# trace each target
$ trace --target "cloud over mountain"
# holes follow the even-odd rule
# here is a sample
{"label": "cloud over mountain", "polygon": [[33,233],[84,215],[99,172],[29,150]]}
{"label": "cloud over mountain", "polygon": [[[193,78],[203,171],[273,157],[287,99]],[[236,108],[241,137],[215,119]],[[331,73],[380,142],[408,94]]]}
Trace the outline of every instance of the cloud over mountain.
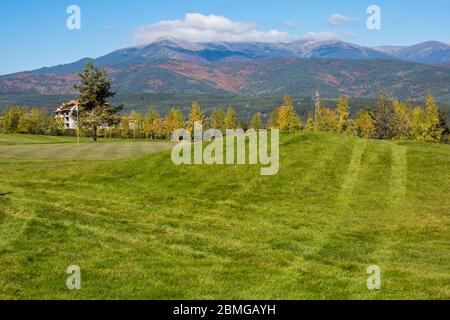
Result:
{"label": "cloud over mountain", "polygon": [[309,32],[305,34],[304,39],[309,40],[325,41],[330,40],[339,40],[340,38],[336,33],[329,31],[324,31],[322,32]]}
{"label": "cloud over mountain", "polygon": [[328,18],[328,23],[333,26],[339,26],[348,24],[353,22],[357,20],[356,18],[352,17],[348,17],[341,14],[335,14]]}
{"label": "cloud over mountain", "polygon": [[187,13],[183,19],[161,21],[157,23],[139,27],[135,32],[134,36],[135,40],[141,43],[151,42],[163,37],[172,37],[194,42],[212,42],[216,41],[237,42],[273,42],[286,41],[291,38],[288,33],[276,30],[264,31],[258,30],[256,24],[247,22],[233,21],[225,17],[216,15],[204,15],[197,13]]}

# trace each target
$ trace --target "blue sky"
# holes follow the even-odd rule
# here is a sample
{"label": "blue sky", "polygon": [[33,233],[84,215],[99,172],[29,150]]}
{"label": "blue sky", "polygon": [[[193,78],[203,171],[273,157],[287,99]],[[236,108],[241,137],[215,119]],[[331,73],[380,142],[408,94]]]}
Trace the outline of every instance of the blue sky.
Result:
{"label": "blue sky", "polygon": [[[85,57],[98,57],[117,49],[135,45],[143,41],[149,41],[160,34],[177,35],[177,30],[185,29],[184,38],[203,39],[229,38],[236,39],[292,39],[306,37],[338,37],[343,40],[363,45],[408,45],[430,40],[450,42],[450,0],[426,0],[314,0],[206,0],[70,0],[17,0],[0,2],[0,74],[4,74],[72,62]],[[369,31],[366,26],[367,7],[373,4],[380,6],[382,17],[382,29]],[[67,6],[75,4],[81,8],[81,30],[67,30]],[[329,19],[336,14],[342,15],[341,19]],[[340,25],[333,24],[332,21],[341,21]]]}

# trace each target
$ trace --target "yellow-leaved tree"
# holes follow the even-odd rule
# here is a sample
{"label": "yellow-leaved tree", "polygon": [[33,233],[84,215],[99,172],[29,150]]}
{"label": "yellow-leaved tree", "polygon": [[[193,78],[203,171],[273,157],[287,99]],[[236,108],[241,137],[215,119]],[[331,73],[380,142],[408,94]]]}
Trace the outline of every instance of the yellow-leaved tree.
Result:
{"label": "yellow-leaved tree", "polygon": [[171,137],[175,130],[182,129],[184,128],[184,118],[183,113],[179,110],[175,108],[172,108],[166,116],[165,121],[166,137],[169,138]]}
{"label": "yellow-leaved tree", "polygon": [[289,132],[291,131],[300,130],[302,126],[302,121],[299,115],[297,115],[293,107],[293,102],[291,96],[285,95],[283,104],[278,110],[278,117],[277,121],[278,127],[281,131]]}
{"label": "yellow-leaved tree", "polygon": [[424,138],[423,131],[424,133],[424,115],[423,110],[422,108],[418,106],[418,107],[414,108],[411,114],[411,127],[412,125],[411,131],[411,135],[414,140],[422,141]]}
{"label": "yellow-leaved tree", "polygon": [[350,112],[349,111],[349,103],[347,98],[345,97],[340,97],[337,103],[336,113],[337,121],[337,131],[340,133],[345,133],[349,125]]}
{"label": "yellow-leaved tree", "polygon": [[154,108],[150,107],[144,118],[144,133],[146,138],[148,139],[149,137],[153,138],[155,137],[155,133],[153,129],[153,124],[155,120],[160,118],[159,114]]}
{"label": "yellow-leaved tree", "polygon": [[371,111],[367,109],[363,109],[357,114],[355,122],[355,129],[359,137],[369,139],[374,137],[375,131],[375,126],[373,117]]}
{"label": "yellow-leaved tree", "polygon": [[262,129],[263,126],[261,117],[261,113],[257,112],[252,118],[251,123],[251,128],[257,131],[261,129]]}
{"label": "yellow-leaved tree", "polygon": [[194,133],[194,127],[196,122],[200,122],[203,126],[205,123],[205,116],[201,109],[200,105],[196,102],[192,102],[192,109],[190,114],[189,115],[188,128],[187,128],[191,135]]}
{"label": "yellow-leaved tree", "polygon": [[393,126],[393,139],[404,140],[409,139],[411,135],[411,115],[410,117],[411,112],[405,103],[401,103],[396,98],[393,102],[393,118],[392,122]]}
{"label": "yellow-leaved tree", "polygon": [[435,101],[431,93],[426,96],[426,107],[424,121],[424,140],[432,142],[441,142],[444,130],[441,126],[439,110],[436,105]]}
{"label": "yellow-leaved tree", "polygon": [[238,125],[238,122],[236,113],[233,107],[230,106],[227,111],[224,121],[225,130],[226,129],[236,129]]}
{"label": "yellow-leaved tree", "polygon": [[219,130],[223,132],[224,134],[225,130],[224,122],[225,118],[225,113],[223,109],[221,108],[216,108],[212,111],[211,115],[210,124],[210,128]]}
{"label": "yellow-leaved tree", "polygon": [[309,113],[308,116],[305,128],[306,131],[310,132],[314,131],[315,126],[314,123],[314,115],[311,113]]}

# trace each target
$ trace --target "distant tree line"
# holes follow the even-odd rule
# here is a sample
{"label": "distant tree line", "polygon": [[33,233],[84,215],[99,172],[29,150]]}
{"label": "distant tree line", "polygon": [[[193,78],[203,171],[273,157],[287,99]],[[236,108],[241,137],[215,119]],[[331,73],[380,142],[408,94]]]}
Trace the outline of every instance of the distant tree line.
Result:
{"label": "distant tree line", "polygon": [[345,97],[338,98],[336,109],[329,109],[321,100],[314,113],[310,113],[304,123],[301,118],[294,110],[291,97],[285,96],[283,105],[272,112],[268,126],[289,132],[298,130],[328,132],[347,134],[369,139],[412,140],[434,142],[448,142],[449,130],[444,112],[438,108],[432,95],[428,93],[425,103],[425,107],[419,106],[411,108],[404,103],[389,95],[381,94],[378,98],[377,104],[374,108],[366,107],[359,111],[353,120],[350,116],[349,100]]}
{"label": "distant tree line", "polygon": [[62,129],[59,133],[57,127],[54,117],[50,116],[46,110],[39,108],[17,107],[8,107],[0,115],[0,132],[8,134],[24,134],[47,135],[54,135],[63,134]]}
{"label": "distant tree line", "polygon": [[[267,128],[279,129],[283,132],[305,131],[314,132],[330,132],[351,135],[369,139],[379,139],[412,140],[434,142],[448,142],[449,130],[444,112],[438,108],[431,93],[426,97],[425,106],[409,107],[404,103],[390,96],[384,94],[379,96],[377,104],[374,108],[365,107],[357,113],[353,120],[350,116],[349,100],[345,97],[339,98],[335,109],[328,108],[322,100],[315,112],[308,115],[304,122],[294,109],[292,98],[285,95],[283,104],[272,112],[268,121],[264,122],[260,113],[255,113],[249,123],[238,119],[235,109],[231,106],[226,110],[219,108],[214,109],[208,118],[203,112],[199,104],[194,102],[189,116],[186,120],[181,110],[173,108],[164,116],[160,115],[154,108],[150,108],[146,114],[136,112],[126,115],[115,115],[115,121],[103,126],[100,122],[95,122],[98,137],[146,139],[168,139],[176,129],[185,128],[192,132],[196,121],[200,121],[205,128],[213,128],[221,130],[241,128],[245,130],[252,128],[256,130]],[[77,135],[76,130],[65,129],[60,119],[48,114],[44,109],[21,107],[8,107],[0,116],[0,132],[7,133],[52,135]],[[81,126],[80,131],[81,136],[92,136],[92,127]]]}

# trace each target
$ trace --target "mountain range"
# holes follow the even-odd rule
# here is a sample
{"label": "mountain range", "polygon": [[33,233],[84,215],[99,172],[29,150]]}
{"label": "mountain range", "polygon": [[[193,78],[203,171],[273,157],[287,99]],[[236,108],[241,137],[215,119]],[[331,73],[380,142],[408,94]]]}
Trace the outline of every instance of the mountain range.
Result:
{"label": "mountain range", "polygon": [[392,46],[366,47],[340,41],[299,40],[288,43],[229,43],[225,42],[205,43],[193,43],[171,38],[164,38],[149,44],[118,50],[96,59],[85,58],[73,63],[8,75],[0,76],[0,93],[9,94],[64,94],[73,93],[73,84],[77,82],[77,72],[81,71],[88,60],[93,60],[98,65],[106,68],[113,81],[115,90],[124,93],[186,93],[224,95],[263,96],[280,95],[286,93],[297,95],[313,95],[316,90],[320,90],[323,95],[333,97],[344,94],[356,97],[372,97],[381,91],[394,94],[403,99],[421,99],[429,91],[442,100],[450,100],[450,45],[441,42],[431,41],[411,46]]}

